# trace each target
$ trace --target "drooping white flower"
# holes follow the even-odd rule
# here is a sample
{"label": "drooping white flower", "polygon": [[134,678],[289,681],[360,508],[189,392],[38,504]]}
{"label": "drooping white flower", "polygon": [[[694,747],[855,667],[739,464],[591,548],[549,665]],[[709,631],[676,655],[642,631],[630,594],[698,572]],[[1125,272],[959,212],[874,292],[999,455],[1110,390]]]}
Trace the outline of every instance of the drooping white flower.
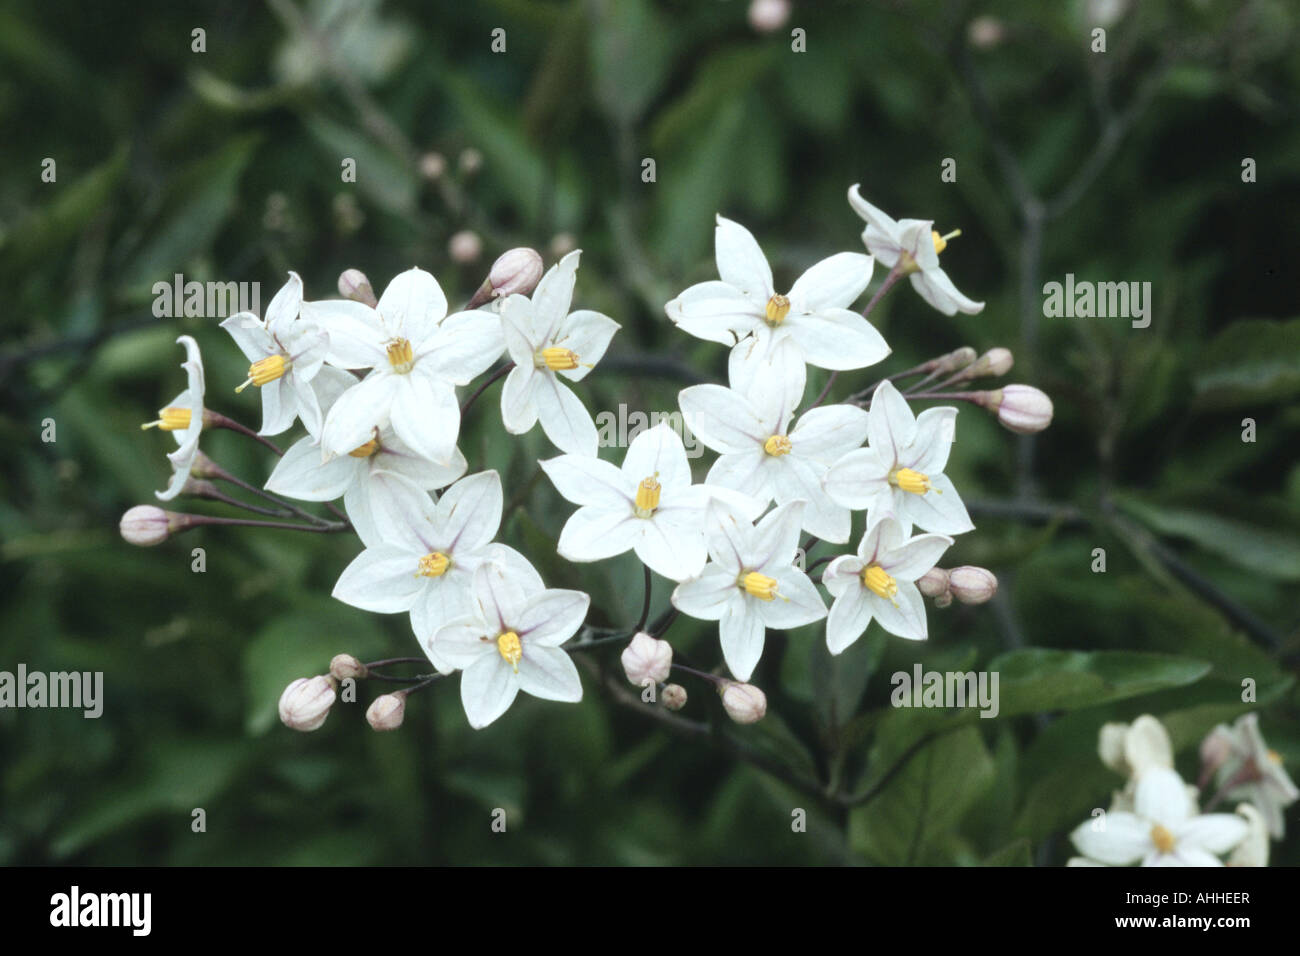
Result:
{"label": "drooping white flower", "polygon": [[373,516],[382,543],[366,547],[343,572],[333,590],[334,597],[353,606],[381,613],[410,612],[413,630],[438,670],[449,673],[451,665],[431,651],[430,639],[441,624],[470,612],[473,573],[483,561],[494,560],[509,568],[520,581],[541,584],[534,569],[521,554],[505,545],[492,543],[499,527],[503,503],[500,479],[494,470],[466,477],[450,487],[437,503],[405,479],[387,473],[383,479],[396,485],[407,485],[411,493],[396,500],[397,509],[377,509]]}
{"label": "drooping white flower", "polygon": [[204,418],[204,371],[199,347],[192,337],[182,335],[176,341],[186,349],[187,360],[180,365],[187,372],[187,387],[166,406],[159,410],[159,419],[142,425],[143,429],[155,427],[172,432],[178,446],[177,450],[168,454],[173,473],[166,489],[155,493],[159,500],[172,500],[183,490],[199,451],[198,446]]}
{"label": "drooping white flower", "polygon": [[826,631],[827,646],[832,654],[839,654],[859,638],[873,619],[889,632],[909,640],[925,640],[928,634],[924,600],[914,581],[933,568],[943,552],[952,545],[952,539],[944,535],[928,534],[907,538],[897,520],[887,517],[870,526],[864,535],[855,555],[840,556],[831,561],[821,579],[835,599],[828,616]]}
{"label": "drooping white flower", "polygon": [[506,378],[501,395],[502,420],[508,432],[523,435],[539,422],[548,439],[564,453],[595,456],[599,439],[591,415],[576,394],[560,380],[581,381],[603,356],[619,324],[601,313],[588,310],[569,312],[581,250],[574,250],[550,269],[538,284],[531,298],[518,294],[507,296],[499,307],[506,348],[515,365]]}
{"label": "drooping white flower", "polygon": [[1077,851],[1088,859],[1105,865],[1122,866],[1140,862],[1142,866],[1222,866],[1220,857],[1235,848],[1248,833],[1247,823],[1241,816],[1221,813],[1199,814],[1184,782],[1173,769],[1154,765],[1145,771],[1137,784],[1133,811],[1108,812],[1104,818],[1083,823],[1072,832],[1071,839]]}
{"label": "drooping white flower", "polygon": [[793,564],[797,552],[804,502],[798,500],[775,508],[755,526],[741,520],[734,511],[711,503],[706,513],[707,547],[711,559],[699,576],[677,586],[670,600],[684,614],[703,620],[718,620],[723,656],[734,677],[747,682],[762,654],[767,627],[786,629],[809,624],[826,616],[826,608],[810,578]]}
{"label": "drooping white flower", "polygon": [[974,301],[959,292],[939,264],[939,256],[953,235],[941,236],[933,228],[933,221],[906,219],[896,221],[861,197],[856,183],[848,192],[849,202],[856,213],[869,224],[861,235],[866,248],[881,264],[892,269],[901,262],[900,270],[909,277],[911,284],[927,303],[946,315],[953,315],[958,311],[974,315],[984,309],[984,303]]}
{"label": "drooping white flower", "polygon": [[1222,738],[1229,746],[1229,755],[1219,768],[1217,780],[1220,787],[1226,787],[1225,796],[1250,802],[1260,810],[1274,839],[1282,839],[1285,833],[1284,809],[1300,798],[1300,790],[1286,772],[1280,753],[1268,747],[1259,729],[1257,713],[1249,713],[1239,718],[1231,728],[1221,724],[1211,733]]}
{"label": "drooping white flower", "polygon": [[1270,832],[1263,814],[1257,807],[1249,803],[1241,803],[1236,808],[1236,813],[1247,821],[1247,835],[1231,853],[1225,864],[1231,867],[1268,867],[1270,848]]}
{"label": "drooping white flower", "polygon": [[866,440],[868,414],[854,405],[821,406],[801,414],[791,428],[795,408],[803,399],[806,370],[794,342],[788,339],[775,346],[768,369],[753,380],[747,393],[713,384],[696,385],[680,391],[679,402],[686,423],[701,442],[720,454],[705,479],[708,485],[718,485],[749,494],[765,505],[774,498],[779,505],[798,499],[804,500],[803,529],[830,543],[847,542],[851,525],[850,509],[834,503],[821,485],[830,463]]}
{"label": "drooping white flower", "polygon": [[263,406],[262,436],[284,433],[299,416],[310,434],[318,436],[321,430],[321,415],[316,396],[310,385],[325,360],[329,344],[328,334],[311,319],[301,317],[303,289],[299,275],[290,271],[290,278],[269,302],[264,320],[249,312],[241,312],[227,318],[221,323],[251,363],[247,380],[235,390],[240,392],[251,384],[259,388]]}
{"label": "drooping white flower", "polygon": [[875,391],[868,414],[868,447],[850,451],[829,467],[822,484],[832,501],[854,510],[867,509],[873,522],[891,513],[900,521],[906,534],[914,524],[928,531],[944,534],[958,534],[972,530],[974,526],[951,480],[943,472],[949,455],[957,410],[951,407],[931,408],[914,417],[905,398],[886,380]]}
{"label": "drooping white flower", "polygon": [[705,511],[711,501],[720,500],[748,521],[760,514],[766,504],[725,489],[691,484],[690,466],[680,437],[666,422],[638,434],[629,447],[621,468],[597,458],[570,454],[539,462],[561,495],[581,507],[571,515],[562,530],[557,549],[561,556],[573,562],[589,562],[607,559],[631,549],[648,568],[677,582],[699,574],[706,562]]}
{"label": "drooping white flower", "polygon": [[730,366],[733,387],[745,389],[765,356],[782,340],[793,339],[805,363],[832,370],[857,369],[876,364],[891,351],[878,331],[860,315],[848,309],[870,283],[874,260],[859,253],[838,253],[813,265],[797,279],[786,295],[776,293],[771,268],[753,235],[744,227],[719,215],[715,232],[715,253],[720,280],[694,284],[665,306],[666,314],[678,327],[696,337],[733,346]]}
{"label": "drooping white flower", "polygon": [[477,729],[487,726],[507,710],[520,691],[553,701],[578,702],[583,695],[578,671],[562,646],[584,622],[591,598],[583,592],[555,589],[533,591],[522,585],[513,569],[494,561],[485,561],[476,569],[473,579],[473,612],[437,629],[429,651],[461,671],[461,698],[470,725]]}
{"label": "drooping white flower", "polygon": [[478,310],[446,316],[447,299],[431,274],[415,267],[393,278],[373,310],[361,303],[344,300],[307,303],[303,312],[317,318],[330,334],[329,363],[341,368],[372,369],[366,377],[342,395],[327,414],[320,442],[326,455],[347,455],[388,425],[407,447],[428,460],[447,464],[454,457],[461,416],[454,386],[466,384],[498,360],[504,344],[496,318]]}

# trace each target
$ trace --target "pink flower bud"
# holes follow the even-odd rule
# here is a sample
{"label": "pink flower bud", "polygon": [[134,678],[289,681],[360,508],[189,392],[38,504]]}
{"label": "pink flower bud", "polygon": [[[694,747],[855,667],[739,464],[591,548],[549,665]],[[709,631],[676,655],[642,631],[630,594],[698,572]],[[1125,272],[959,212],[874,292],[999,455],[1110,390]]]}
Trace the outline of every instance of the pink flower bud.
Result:
{"label": "pink flower bud", "polygon": [[1039,389],[1021,384],[1012,384],[994,392],[984,393],[989,396],[987,407],[996,410],[999,422],[1010,431],[1021,434],[1032,434],[1047,428],[1053,418],[1053,405],[1051,399]]}
{"label": "pink flower bud", "polygon": [[962,566],[948,570],[949,588],[953,597],[965,604],[982,604],[991,599],[997,592],[998,584],[996,577],[987,569],[971,566]]}
{"label": "pink flower bud", "polygon": [[788,20],[791,10],[790,0],[752,0],[748,9],[747,15],[750,26],[758,33],[769,33],[781,29]]}
{"label": "pink flower bud", "polygon": [[949,573],[944,569],[935,567],[920,577],[916,582],[918,588],[925,597],[937,597],[947,594],[949,590]]}
{"label": "pink flower bud", "polygon": [[370,281],[364,273],[356,269],[347,269],[338,277],[338,290],[343,297],[350,300],[360,302],[373,308],[378,304]]}
{"label": "pink flower bud", "polygon": [[389,731],[399,728],[404,721],[405,701],[406,693],[400,691],[395,693],[382,695],[376,698],[367,709],[366,718],[370,726],[377,731]]}
{"label": "pink flower bud", "polygon": [[1014,362],[1014,356],[1010,350],[1000,347],[996,347],[984,353],[971,367],[968,371],[968,378],[989,376],[996,377],[1004,375],[1012,369]]}
{"label": "pink flower bud", "polygon": [[765,716],[767,704],[765,694],[754,685],[729,681],[724,686],[721,692],[723,706],[729,717],[738,724],[750,724],[756,722]]}
{"label": "pink flower bud", "polygon": [[637,633],[622,653],[620,659],[628,679],[633,685],[644,686],[648,683],[658,684],[666,680],[670,672],[672,660],[672,649],[668,642],[657,639],[646,633]]}
{"label": "pink flower bud", "polygon": [[664,707],[671,711],[676,711],[682,709],[685,705],[687,701],[687,692],[681,685],[675,684],[669,684],[664,687],[661,697],[661,701]]}
{"label": "pink flower bud", "polygon": [[482,253],[482,242],[476,232],[465,230],[456,233],[450,238],[448,248],[451,259],[460,264],[469,264],[478,260]]}
{"label": "pink flower bud", "polygon": [[502,297],[514,294],[528,295],[534,290],[543,274],[543,261],[539,252],[529,247],[518,247],[503,253],[494,263],[489,273],[488,280],[496,297]]}
{"label": "pink flower bud", "polygon": [[279,713],[281,721],[291,729],[305,732],[317,730],[324,722],[336,698],[334,680],[328,676],[321,675],[309,678],[299,678],[288,685],[279,700]]}
{"label": "pink flower bud", "polygon": [[121,536],[129,543],[140,546],[154,546],[166,540],[174,530],[178,530],[180,524],[174,520],[183,517],[151,505],[138,505],[123,513],[119,526]]}
{"label": "pink flower bud", "polygon": [[365,679],[368,675],[368,669],[355,657],[349,654],[337,654],[330,662],[330,673],[336,680],[353,679]]}

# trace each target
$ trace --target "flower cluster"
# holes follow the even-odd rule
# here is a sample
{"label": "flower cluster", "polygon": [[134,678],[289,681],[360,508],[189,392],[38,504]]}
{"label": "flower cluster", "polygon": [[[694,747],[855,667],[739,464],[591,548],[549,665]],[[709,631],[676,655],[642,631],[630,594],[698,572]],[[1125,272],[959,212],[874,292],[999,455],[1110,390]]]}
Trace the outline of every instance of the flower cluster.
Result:
{"label": "flower cluster", "polygon": [[[839,655],[874,623],[911,641],[928,637],[924,598],[980,604],[996,592],[996,578],[984,568],[937,568],[941,556],[974,524],[946,471],[958,410],[949,404],[913,414],[909,401],[953,398],[993,412],[1011,430],[1036,431],[1051,422],[1051,401],[1027,385],[986,392],[963,391],[971,381],[1010,370],[1010,352],[958,349],[827,404],[836,376],[876,366],[891,350],[868,317],[887,291],[906,276],[925,301],[947,315],[984,308],[959,293],[938,263],[949,240],[924,220],[893,220],[863,200],[854,186],[849,205],[865,219],[864,251],[840,252],[816,263],[780,292],[767,258],[748,229],[719,215],[715,233],[718,279],[692,285],[664,306],[668,320],[688,335],[729,346],[726,383],[694,385],[678,394],[681,419],[717,457],[698,482],[678,433],[665,422],[635,435],[619,465],[599,458],[596,427],[578,388],[600,362],[620,325],[598,311],[572,310],[580,252],[570,252],[546,272],[531,249],[502,255],[465,310],[452,313],[437,279],[417,267],[397,275],[377,298],[367,277],[350,269],[339,280],[340,299],[308,300],[294,272],[260,318],[245,311],[222,322],[250,363],[242,390],[254,386],[262,398],[262,428],[255,433],[206,408],[198,347],[185,336],[189,387],[150,424],[177,433],[172,480],[160,499],[186,493],[233,503],[214,483],[228,480],[272,503],[244,508],[297,523],[238,521],[312,531],[355,530],[363,547],[333,586],[334,598],[370,612],[407,615],[415,639],[436,672],[373,703],[367,717],[377,730],[401,725],[407,693],[456,672],[470,725],[484,727],[505,712],[520,690],[547,700],[577,701],[583,688],[569,650],[635,636],[622,657],[629,679],[671,710],[686,704],[685,690],[665,681],[676,668],[712,682],[728,715],[745,724],[764,716],[767,696],[747,682],[761,661],[767,629],[793,629],[824,620],[827,647]],[[503,484],[495,470],[474,471],[458,445],[462,415],[489,384],[501,378],[500,413],[503,432],[517,436],[539,426],[558,454],[538,463],[560,496],[578,507],[566,516],[556,548],[570,562],[595,562],[630,551],[645,565],[648,612],[651,572],[671,580],[674,612],[716,623],[729,677],[675,664],[664,634],[676,616],[622,630],[588,626],[589,594],[548,588],[528,558],[498,538],[503,518]],[[285,724],[304,731],[322,726],[340,681],[380,676],[390,663],[349,660],[335,672],[291,684],[280,704]],[[272,448],[281,456],[262,489],[235,479],[197,450],[204,427],[234,428]],[[127,540],[155,545],[177,530],[223,520],[133,509],[121,526]],[[849,544],[856,512],[866,513],[855,551],[807,562],[812,547]],[[300,421],[306,434],[282,453],[269,440]],[[869,288],[877,262],[890,270],[862,312],[851,308]],[[312,514],[290,502],[340,502],[335,521]],[[831,373],[820,395],[808,400],[809,367]],[[482,381],[462,406],[456,390]]]}

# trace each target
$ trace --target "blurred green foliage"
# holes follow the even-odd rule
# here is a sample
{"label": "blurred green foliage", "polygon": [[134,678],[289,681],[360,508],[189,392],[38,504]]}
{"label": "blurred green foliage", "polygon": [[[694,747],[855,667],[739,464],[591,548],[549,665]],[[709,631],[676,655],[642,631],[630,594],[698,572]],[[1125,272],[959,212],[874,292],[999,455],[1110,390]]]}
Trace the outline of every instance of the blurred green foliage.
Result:
{"label": "blurred green foliage", "polygon": [[[1093,7],[1083,2],[797,2],[788,26],[765,36],[748,27],[742,0],[486,0],[480,3],[310,2],[96,5],[18,0],[0,7],[0,249],[3,475],[0,668],[103,670],[107,699],[98,721],[67,711],[0,711],[0,863],[1062,863],[1070,852],[1063,835],[1122,783],[1095,756],[1099,725],[1150,711],[1168,722],[1189,780],[1202,734],[1243,712],[1241,680],[1255,680],[1265,735],[1295,773],[1300,766],[1300,715],[1293,678],[1300,655],[1300,405],[1299,234],[1288,225],[1300,184],[1298,10],[1285,0],[1136,2],[1107,28],[1107,52],[1090,52]],[[614,316],[625,327],[584,397],[592,408],[670,409],[690,370],[720,377],[726,350],[670,333],[661,304],[689,283],[712,277],[712,218],[719,210],[753,228],[785,282],[817,258],[860,245],[844,190],[853,182],[886,211],[963,228],[944,260],[959,289],[989,304],[981,316],[944,318],[902,287],[872,316],[894,347],[891,372],[960,345],[1012,347],[1018,379],[1054,395],[1056,423],[1031,444],[965,409],[950,470],[980,525],[944,561],[991,566],[1003,584],[993,605],[931,610],[931,641],[919,646],[873,633],[841,658],[829,658],[816,627],[773,636],[755,681],[769,692],[769,718],[750,728],[730,728],[698,682],[685,714],[714,722],[711,738],[684,741],[605,698],[594,678],[578,707],[524,699],[487,731],[469,730],[452,680],[412,699],[401,732],[372,734],[358,704],[340,705],[319,733],[294,735],[274,718],[280,688],[344,651],[371,657],[417,652],[404,617],[365,615],[327,597],[356,541],[210,528],[144,551],[119,540],[118,515],[165,485],[167,437],[137,427],[182,386],[176,334],[194,334],[204,349],[211,406],[256,424],[256,395],[234,396],[244,362],[213,319],[154,319],[151,284],[172,277],[262,282],[264,305],[292,267],[315,299],[330,296],[340,270],[359,266],[379,285],[412,263],[435,272],[454,303],[466,300],[501,250],[533,244],[552,262],[568,236],[585,250],[576,301]],[[625,626],[639,613],[641,572],[632,558],[577,568],[552,555],[566,511],[530,463],[550,453],[539,435],[503,442],[491,390],[467,420],[462,443],[472,468],[497,467],[518,503],[503,532],[538,561],[549,583],[592,591],[600,625]],[[889,708],[889,675],[920,661],[928,670],[995,669],[1002,674],[1000,717]],[[1152,327],[1134,331],[1124,320],[1042,318],[1040,285],[1071,272],[1080,278],[1152,282]],[[204,450],[231,470],[260,483],[272,465],[257,446],[225,432],[204,436]],[[713,629],[684,619],[671,632],[681,655],[706,668],[719,660]],[[809,793],[731,755],[736,742],[815,786]],[[484,239],[478,262],[452,263],[447,241],[466,228]],[[825,780],[871,800],[852,808],[820,797]],[[1300,863],[1295,817],[1274,862]],[[836,396],[867,385],[869,372],[841,377]],[[508,810],[508,838],[488,828],[495,807]],[[807,834],[791,833],[793,807],[809,811]],[[357,159],[357,183],[340,181],[342,157]],[[807,53],[791,52],[790,28],[806,30]],[[190,832],[194,807],[207,810],[207,833]],[[208,570],[190,571],[190,549],[202,546]],[[447,164],[436,181],[425,175],[433,151]],[[944,158],[957,160],[957,182],[940,181]],[[1242,158],[1256,160],[1257,182],[1242,182]],[[41,182],[44,158],[57,161],[57,182]],[[57,442],[41,442],[44,419],[56,421]],[[599,656],[617,678],[616,647]]]}

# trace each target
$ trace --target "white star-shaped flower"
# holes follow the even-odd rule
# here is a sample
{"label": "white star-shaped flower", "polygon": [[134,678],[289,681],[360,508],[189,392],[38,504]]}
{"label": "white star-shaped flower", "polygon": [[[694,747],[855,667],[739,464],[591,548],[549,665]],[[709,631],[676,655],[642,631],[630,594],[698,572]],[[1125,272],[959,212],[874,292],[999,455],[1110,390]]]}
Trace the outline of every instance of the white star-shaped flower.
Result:
{"label": "white star-shaped flower", "polygon": [[235,390],[240,391],[252,384],[260,389],[263,407],[263,425],[259,434],[270,436],[285,432],[299,416],[311,435],[320,435],[322,422],[319,406],[310,384],[325,360],[329,344],[328,335],[314,321],[301,317],[303,289],[299,275],[290,271],[290,278],[269,302],[264,321],[250,312],[241,312],[227,318],[221,323],[251,363],[247,380]]}
{"label": "white star-shaped flower", "polygon": [[1224,796],[1248,801],[1256,806],[1261,813],[1273,838],[1280,840],[1285,834],[1284,810],[1300,797],[1300,790],[1286,771],[1280,754],[1268,746],[1261,734],[1256,713],[1249,713],[1238,719],[1231,728],[1220,724],[1212,733],[1223,737],[1229,748],[1229,756],[1218,772],[1218,785],[1230,787]]}
{"label": "white star-shaped flower", "polygon": [[876,388],[868,414],[868,447],[850,451],[832,464],[824,476],[823,487],[834,502],[855,510],[867,509],[873,522],[891,513],[899,520],[905,534],[915,525],[929,531],[944,534],[958,534],[972,530],[974,526],[951,480],[943,473],[951,448],[957,410],[952,407],[931,408],[914,417],[904,396],[887,380]]}
{"label": "white star-shaped flower", "polygon": [[910,640],[925,640],[928,634],[924,599],[914,582],[932,568],[953,540],[945,535],[928,534],[907,538],[897,520],[887,517],[872,525],[864,535],[855,555],[843,555],[832,560],[823,574],[822,582],[835,599],[827,619],[826,641],[831,654],[839,654],[859,638],[874,618],[888,632]]}
{"label": "white star-shaped flower", "polygon": [[515,570],[491,560],[478,566],[473,577],[473,612],[436,630],[430,651],[461,671],[461,698],[469,723],[477,730],[490,724],[507,710],[520,691],[548,700],[577,703],[582,697],[581,681],[573,661],[561,647],[585,621],[590,599],[584,592],[555,589],[531,590],[529,582],[521,582]]}
{"label": "white star-shaped flower", "polygon": [[821,406],[801,414],[791,429],[795,407],[803,400],[806,369],[792,340],[776,345],[768,370],[755,378],[747,394],[712,383],[681,390],[678,400],[686,423],[699,440],[719,454],[705,482],[750,494],[765,505],[774,498],[779,505],[798,499],[804,500],[803,529],[833,544],[847,542],[851,526],[851,511],[831,500],[821,484],[831,461],[862,444],[868,433],[868,414],[854,405]]}
{"label": "white star-shaped flower", "polygon": [[1147,769],[1137,783],[1134,811],[1109,812],[1103,818],[1082,823],[1070,836],[1074,846],[1086,858],[1104,865],[1125,866],[1140,862],[1142,866],[1222,866],[1220,856],[1229,852],[1247,836],[1248,826],[1245,820],[1233,814],[1199,814],[1185,784],[1174,770],[1158,766]]}
{"label": "white star-shaped flower", "polygon": [[501,303],[500,312],[507,350],[515,365],[506,378],[501,395],[502,420],[511,434],[525,434],[539,421],[549,440],[564,453],[592,456],[597,453],[598,435],[590,414],[574,392],[560,381],[561,377],[571,382],[581,381],[603,356],[619,324],[601,313],[588,310],[569,312],[576,280],[580,250],[573,251],[552,267],[540,281],[531,298],[515,293]]}
{"label": "white star-shaped flower", "polygon": [[752,234],[744,227],[719,215],[715,232],[715,252],[720,281],[708,281],[691,286],[664,307],[667,315],[678,327],[696,337],[733,346],[730,363],[732,387],[746,388],[769,351],[783,339],[793,339],[806,363],[832,370],[857,369],[876,364],[891,351],[878,331],[860,315],[847,309],[869,285],[873,268],[873,258],[859,253],[840,253],[818,262],[803,273],[785,295],[776,293],[770,265]]}
{"label": "white star-shaped flower", "polygon": [[155,427],[172,432],[178,446],[177,450],[167,455],[174,471],[166,489],[155,493],[157,498],[164,501],[174,499],[183,489],[199,451],[198,444],[203,425],[205,384],[201,353],[195,340],[189,336],[180,336],[176,341],[185,347],[187,360],[180,365],[187,372],[187,388],[159,411],[159,419],[142,425],[143,429]]}
{"label": "white star-shaped flower", "polygon": [[621,467],[586,455],[563,455],[540,463],[562,496],[581,507],[566,521],[558,543],[558,554],[575,563],[602,560],[632,549],[647,567],[676,582],[699,574],[706,564],[705,509],[715,498],[738,511],[747,522],[762,512],[764,505],[743,494],[692,484],[690,467],[680,436],[664,422],[638,434],[629,447]]}
{"label": "white star-shaped flower", "polygon": [[786,629],[809,624],[826,616],[826,608],[815,586],[803,571],[792,565],[798,550],[803,504],[800,500],[776,507],[755,526],[741,520],[734,511],[711,503],[706,513],[707,547],[711,559],[698,577],[678,585],[670,600],[680,612],[702,620],[718,620],[723,657],[735,678],[747,682],[762,654],[767,627]]}
{"label": "white star-shaped flower", "polygon": [[[438,670],[449,673],[451,666],[431,651],[431,637],[441,624],[471,612],[472,572],[487,559],[500,562],[527,583],[538,580],[534,568],[517,552],[505,545],[492,543],[499,527],[503,504],[500,478],[494,470],[466,477],[449,488],[437,503],[412,484],[408,494],[384,499],[373,515],[381,542],[367,547],[343,572],[333,590],[334,597],[353,606],[380,613],[410,612],[412,628]],[[385,473],[384,480],[397,485],[409,484],[409,480]]]}
{"label": "white star-shaped flower", "polygon": [[869,224],[861,236],[866,248],[881,264],[892,269],[901,262],[900,270],[907,275],[914,288],[928,304],[946,315],[952,315],[959,311],[970,315],[983,311],[984,303],[974,301],[959,292],[939,264],[939,256],[953,235],[941,236],[934,230],[932,221],[908,219],[896,221],[861,197],[856,183],[848,192],[849,202],[856,213]]}
{"label": "white star-shaped flower", "polygon": [[472,311],[446,316],[448,300],[431,274],[415,267],[393,278],[374,309],[349,300],[306,303],[304,313],[318,318],[330,336],[329,362],[340,368],[373,370],[364,379],[341,396],[326,416],[321,441],[325,455],[346,455],[371,438],[375,429],[390,426],[405,445],[423,457],[436,462],[450,462],[454,455],[461,420],[455,386],[467,384],[500,357],[503,345],[499,322],[488,312]]}

